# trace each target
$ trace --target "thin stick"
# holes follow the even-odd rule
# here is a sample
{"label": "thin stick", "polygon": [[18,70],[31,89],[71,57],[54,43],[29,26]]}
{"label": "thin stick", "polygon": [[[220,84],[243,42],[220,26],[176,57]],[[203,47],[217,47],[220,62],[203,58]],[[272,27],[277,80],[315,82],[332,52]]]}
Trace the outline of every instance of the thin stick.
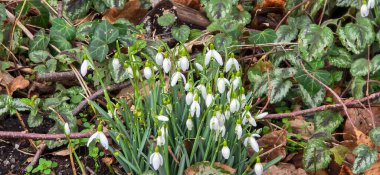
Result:
{"label": "thin stick", "polygon": [[[369,94],[369,90],[370,74],[370,62],[371,50],[371,46],[372,45],[368,44],[367,55],[367,62],[368,60],[367,67],[368,71],[367,75],[366,86],[366,96],[370,95]],[[376,126],[374,117],[371,106],[370,102],[368,100],[368,106],[369,110],[368,111],[370,114],[372,120],[372,124],[373,126],[371,127],[375,128]]]}
{"label": "thin stick", "polygon": [[[25,139],[44,140],[55,140],[66,139],[66,135],[64,134],[49,134],[31,133],[18,132],[8,131],[0,131],[0,138],[20,139]],[[70,136],[71,139],[86,138],[90,137],[94,132],[87,132],[85,133],[71,133]]]}
{"label": "thin stick", "polygon": [[46,147],[46,143],[45,145],[44,143],[40,145],[39,148],[35,154],[32,161],[30,163],[27,167],[34,167],[36,164],[41,155],[45,149]]}

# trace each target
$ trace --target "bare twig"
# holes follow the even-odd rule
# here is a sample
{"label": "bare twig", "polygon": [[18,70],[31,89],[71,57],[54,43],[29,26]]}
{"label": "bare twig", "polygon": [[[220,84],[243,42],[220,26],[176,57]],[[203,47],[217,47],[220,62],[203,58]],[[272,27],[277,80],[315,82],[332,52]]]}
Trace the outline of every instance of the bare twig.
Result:
{"label": "bare twig", "polygon": [[[66,139],[66,138],[65,134],[49,134],[31,133],[18,132],[8,131],[0,131],[0,138],[22,139],[26,139],[43,140],[55,140]],[[84,133],[74,133],[70,134],[70,137],[71,139],[86,138],[90,137],[94,132],[88,132]]]}
{"label": "bare twig", "polygon": [[[371,46],[372,45],[368,44],[367,57],[367,68],[368,70],[366,84],[366,96],[370,95],[369,94],[369,90],[370,74],[370,62],[371,50]],[[368,106],[369,110],[368,111],[371,117],[372,121],[372,125],[374,125],[371,127],[375,128],[376,126],[374,116],[372,110],[371,105],[368,99]]]}
{"label": "bare twig", "polygon": [[292,12],[296,10],[309,1],[310,0],[306,0],[304,1],[299,4],[295,6],[286,13],[286,14],[277,25],[275,29],[276,32],[278,29],[282,24],[283,23],[284,23],[287,18]]}
{"label": "bare twig", "polygon": [[[309,109],[292,112],[288,113],[276,114],[270,114],[265,117],[265,119],[277,119],[289,117],[294,117],[302,115],[311,114],[317,112],[326,110],[331,109],[336,109],[343,108],[343,104],[336,104],[332,105],[325,105]],[[344,103],[345,106],[351,108],[360,106],[359,104],[366,101],[375,99],[380,97],[380,92],[377,92],[361,99]]]}
{"label": "bare twig", "polygon": [[74,72],[72,71],[68,71],[66,72],[56,72],[40,74],[37,74],[36,80],[42,82],[40,81],[56,82],[72,80],[76,80],[76,77]]}
{"label": "bare twig", "polygon": [[27,167],[34,167],[38,161],[39,159],[39,158],[45,149],[46,147],[46,143],[45,145],[44,143],[40,145],[39,148],[35,154],[32,161],[30,163]]}

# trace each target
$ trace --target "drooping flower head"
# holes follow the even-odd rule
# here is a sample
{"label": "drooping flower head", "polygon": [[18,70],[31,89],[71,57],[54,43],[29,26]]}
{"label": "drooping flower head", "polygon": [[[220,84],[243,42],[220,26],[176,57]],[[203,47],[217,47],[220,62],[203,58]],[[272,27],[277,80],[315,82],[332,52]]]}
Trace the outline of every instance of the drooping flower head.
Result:
{"label": "drooping flower head", "polygon": [[369,14],[369,10],[367,5],[365,4],[364,3],[361,7],[360,12],[362,17],[367,17]]}
{"label": "drooping flower head", "polygon": [[230,150],[227,144],[227,141],[225,140],[224,139],[223,146],[221,153],[222,151],[222,155],[224,159],[228,159],[230,155]]}
{"label": "drooping flower head", "polygon": [[155,57],[155,62],[158,64],[156,65],[162,66],[163,65],[164,55],[163,55],[161,47],[159,47],[157,53]]}
{"label": "drooping flower head", "polygon": [[159,152],[159,149],[156,145],[155,150],[155,151],[150,157],[149,162],[153,167],[154,170],[158,170],[160,167],[161,166],[163,165],[163,158]]}
{"label": "drooping flower head", "polygon": [[227,62],[225,66],[225,72],[228,72],[233,69],[230,68],[235,68],[236,71],[239,71],[240,67],[239,63],[238,62],[234,57],[234,54],[232,53],[231,52],[230,57]]}
{"label": "drooping flower head", "polygon": [[222,66],[223,64],[223,60],[220,54],[214,49],[214,45],[212,44],[210,44],[210,48],[207,52],[205,56],[205,65],[207,66],[210,62],[212,58],[214,58],[218,64]]}
{"label": "drooping flower head", "polygon": [[108,149],[109,144],[108,143],[107,137],[105,135],[102,131],[102,126],[100,123],[98,126],[97,132],[94,133],[89,139],[87,143],[87,147],[89,147],[91,142],[94,140],[99,141],[104,148],[107,149]]}

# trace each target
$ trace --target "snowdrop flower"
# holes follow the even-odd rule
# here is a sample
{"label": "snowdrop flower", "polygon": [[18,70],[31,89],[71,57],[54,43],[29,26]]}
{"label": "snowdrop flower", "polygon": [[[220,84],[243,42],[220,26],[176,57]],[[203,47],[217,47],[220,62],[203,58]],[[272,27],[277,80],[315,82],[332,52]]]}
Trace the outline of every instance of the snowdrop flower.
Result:
{"label": "snowdrop flower", "polygon": [[154,170],[158,170],[160,167],[161,166],[163,165],[163,158],[159,152],[158,147],[155,147],[155,151],[150,157],[150,161],[149,161],[152,166],[153,166]]}
{"label": "snowdrop flower", "polygon": [[171,68],[171,60],[169,58],[165,57],[163,61],[163,68],[165,73],[169,73],[169,72]]}
{"label": "snowdrop flower", "polygon": [[[221,133],[221,136],[224,137],[225,135],[226,129],[224,125],[223,126],[219,126],[219,133]],[[217,141],[217,137],[216,140],[214,141]]]}
{"label": "snowdrop flower", "polygon": [[263,112],[265,113],[262,113],[256,116],[255,118],[257,119],[261,119],[267,116],[268,114],[268,112]]}
{"label": "snowdrop flower", "polygon": [[227,145],[227,141],[225,140],[224,139],[223,146],[221,153],[222,151],[222,155],[224,159],[228,159],[230,155],[230,150],[228,146]]}
{"label": "snowdrop flower", "polygon": [[248,145],[252,147],[251,148],[256,152],[259,152],[259,146],[255,138],[253,137],[260,137],[260,135],[256,134],[249,134],[248,137],[246,137],[244,141],[244,145],[247,147]]}
{"label": "snowdrop flower", "polygon": [[193,117],[195,113],[196,117],[198,117],[199,119],[200,115],[200,106],[198,100],[199,102],[199,98],[198,94],[195,94],[194,97],[193,101],[190,107],[190,113],[191,117]]}
{"label": "snowdrop flower", "polygon": [[245,106],[245,109],[243,113],[242,114],[242,120],[243,118],[242,124],[245,125],[248,121],[252,126],[256,127],[257,125],[255,120],[252,116],[249,110],[249,107],[247,106]]}
{"label": "snowdrop flower", "polygon": [[201,92],[203,99],[206,99],[207,95],[207,91],[206,88],[202,83],[202,81],[196,88],[201,91]]}
{"label": "snowdrop flower", "polygon": [[239,86],[240,88],[241,80],[241,76],[240,78],[241,73],[239,72],[237,72],[236,76],[230,81],[232,81],[233,89],[234,90],[236,90]]}
{"label": "snowdrop flower", "polygon": [[242,135],[242,131],[241,120],[239,119],[237,119],[237,123],[235,127],[235,132],[237,135],[238,139],[241,139]]}
{"label": "snowdrop flower", "polygon": [[185,85],[185,91],[189,91],[192,86],[192,81],[190,77],[189,80]]}
{"label": "snowdrop flower", "polygon": [[225,106],[224,115],[227,120],[230,118],[231,114],[230,110],[228,105]]}
{"label": "snowdrop flower", "polygon": [[156,142],[157,140],[157,145],[159,146],[163,146],[165,143],[165,137],[166,136],[162,135],[161,130],[158,130],[158,134],[157,138]]}
{"label": "snowdrop flower", "polygon": [[212,57],[213,58],[217,61],[218,64],[222,66],[223,65],[223,61],[221,55],[214,49],[214,45],[212,44],[210,44],[210,51],[209,49],[205,56],[205,65],[207,66],[209,63]]}
{"label": "snowdrop flower", "polygon": [[240,108],[240,104],[238,100],[237,101],[236,97],[233,97],[230,103],[230,109],[231,113],[233,113],[237,112]]}
{"label": "snowdrop flower", "polygon": [[126,72],[129,77],[129,78],[133,78],[134,77],[133,74],[133,69],[130,67],[132,66],[130,66],[126,63],[125,62],[124,67]]}
{"label": "snowdrop flower", "polygon": [[156,65],[162,66],[163,64],[164,56],[161,51],[161,48],[159,48],[157,53],[155,57],[155,62],[158,64]]}
{"label": "snowdrop flower", "polygon": [[225,72],[229,72],[231,70],[232,66],[234,66],[236,71],[239,71],[240,67],[239,63],[238,62],[234,57],[233,53],[232,52],[231,56],[226,63],[225,68]]}
{"label": "snowdrop flower", "polygon": [[197,63],[195,63],[195,67],[199,70],[197,71],[203,71],[203,66],[201,64]]}
{"label": "snowdrop flower", "polygon": [[368,0],[367,8],[370,9],[374,8],[375,4],[375,0]]}
{"label": "snowdrop flower", "polygon": [[169,118],[168,117],[163,115],[159,115],[158,117],[157,115],[157,119],[160,121],[165,122],[169,121]]}
{"label": "snowdrop flower", "polygon": [[216,116],[214,115],[216,115],[214,112],[214,114],[210,121],[210,129],[212,130],[219,131],[219,122]]}
{"label": "snowdrop flower", "polygon": [[218,77],[217,82],[218,92],[220,93],[224,93],[226,85],[230,86],[228,85],[230,85],[229,81],[225,78],[224,79],[224,75],[225,74],[221,73],[219,79]]}
{"label": "snowdrop flower", "polygon": [[242,88],[241,86],[240,95],[241,93],[240,98],[241,108],[244,108],[245,104],[246,106],[247,101],[246,96],[244,90],[243,86]]}
{"label": "snowdrop flower", "polygon": [[168,128],[166,126],[162,126],[160,129],[162,136],[163,137],[169,136],[168,135]]}
{"label": "snowdrop flower", "polygon": [[194,127],[193,122],[191,119],[191,116],[189,116],[186,122],[186,125],[187,129],[191,131],[193,128]]}
{"label": "snowdrop flower", "polygon": [[360,12],[362,17],[367,17],[369,13],[369,10],[366,4],[363,4],[361,7],[361,8]]}
{"label": "snowdrop flower", "polygon": [[102,131],[102,127],[100,123],[98,126],[98,131],[93,134],[89,139],[87,143],[87,147],[89,147],[91,142],[95,139],[96,141],[99,140],[102,146],[106,149],[108,149],[109,144],[108,143],[107,137],[105,135]]}
{"label": "snowdrop flower", "polygon": [[254,168],[255,174],[258,175],[262,175],[263,173],[263,166],[259,161],[255,164]]}
{"label": "snowdrop flower", "polygon": [[153,73],[151,72],[153,72],[151,68],[150,67],[150,63],[148,62],[146,62],[145,67],[143,71],[144,72],[144,76],[146,79],[150,79]]}
{"label": "snowdrop flower", "polygon": [[207,108],[208,107],[211,105],[211,104],[214,98],[213,94],[212,96],[212,91],[210,86],[208,86],[207,89],[208,92],[205,100]]}
{"label": "snowdrop flower", "polygon": [[70,124],[66,123],[64,125],[64,131],[65,135],[70,135],[71,132],[70,131],[69,125]]}
{"label": "snowdrop flower", "polygon": [[112,61],[112,64],[113,68],[115,71],[120,69],[121,65],[119,59],[118,58],[114,58]]}
{"label": "snowdrop flower", "polygon": [[182,71],[187,71],[189,68],[189,62],[187,57],[186,56],[182,56],[179,60],[179,67],[180,67]]}
{"label": "snowdrop flower", "polygon": [[175,72],[172,76],[171,82],[171,86],[175,86],[180,78],[182,78],[182,79],[185,85],[186,83],[186,77],[180,72],[179,71]]}
{"label": "snowdrop flower", "polygon": [[89,65],[90,67],[90,62],[86,59],[82,62],[80,72],[81,70],[81,74],[84,78],[86,76],[88,69]]}
{"label": "snowdrop flower", "polygon": [[188,92],[186,96],[186,103],[187,105],[191,105],[193,101],[194,95],[192,92],[192,90]]}

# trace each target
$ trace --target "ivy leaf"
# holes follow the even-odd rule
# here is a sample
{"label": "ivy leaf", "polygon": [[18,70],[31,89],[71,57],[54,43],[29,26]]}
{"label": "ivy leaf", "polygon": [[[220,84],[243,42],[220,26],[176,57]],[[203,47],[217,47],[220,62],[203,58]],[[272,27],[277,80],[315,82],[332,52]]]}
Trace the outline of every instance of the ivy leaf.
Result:
{"label": "ivy leaf", "polygon": [[338,128],[343,121],[343,117],[337,112],[329,110],[324,111],[320,112],[319,112],[315,114],[315,121],[316,131],[323,131],[328,133],[332,133],[337,128]]}
{"label": "ivy leaf", "polygon": [[179,27],[173,27],[171,31],[172,36],[178,41],[182,43],[186,42],[188,40],[190,33],[190,27],[189,27],[186,25],[182,25]]}
{"label": "ivy leaf", "polygon": [[354,7],[359,8],[360,6],[360,5],[357,0],[337,0],[336,5],[340,7]]}
{"label": "ivy leaf", "polygon": [[6,11],[4,4],[0,4],[0,23],[1,25],[6,18],[7,18]]}
{"label": "ivy leaf", "polygon": [[351,55],[346,49],[342,48],[332,48],[331,50],[330,48],[328,59],[331,64],[339,68],[350,68],[352,64],[353,61]]}
{"label": "ivy leaf", "polygon": [[[323,89],[322,85],[321,85],[316,81],[313,79],[301,69],[299,69],[296,74],[295,77],[295,78],[305,89],[306,90],[313,96],[314,95],[322,89]],[[329,85],[332,83],[331,79],[331,75],[328,71],[324,70],[308,70],[308,72],[323,83],[327,85]]]}
{"label": "ivy leaf", "polygon": [[80,24],[76,31],[76,39],[83,41],[85,41],[89,39],[91,34],[92,34],[94,30],[99,23],[95,21],[90,21],[92,22],[88,22]]}
{"label": "ivy leaf", "polygon": [[331,160],[330,154],[331,154],[328,148],[324,142],[323,140],[317,139],[311,139],[307,144],[306,148],[304,149],[303,162],[305,170],[309,172],[317,171],[326,168],[329,164]]}
{"label": "ivy leaf", "polygon": [[353,154],[356,155],[356,158],[354,162],[352,170],[353,170],[353,173],[357,174],[362,173],[374,164],[377,160],[378,159],[377,152],[376,150],[373,150],[368,146],[364,144],[360,144],[360,145],[356,147],[353,151]]}
{"label": "ivy leaf", "polygon": [[268,87],[267,74],[263,74],[262,76],[251,76],[252,78],[251,82],[253,82],[254,83],[253,88],[253,92],[252,92],[255,96],[256,97],[260,97],[267,93]]}
{"label": "ivy leaf", "polygon": [[311,95],[300,83],[299,88],[300,91],[299,91],[304,103],[308,106],[311,107],[316,107],[320,105],[323,101],[325,96],[325,91],[322,87],[315,95]]}
{"label": "ivy leaf", "polygon": [[278,68],[274,69],[273,74],[276,78],[280,78],[284,79],[292,77],[297,73],[297,70],[295,68],[289,67],[291,68]]}
{"label": "ivy leaf", "polygon": [[88,49],[93,59],[99,62],[103,62],[109,50],[109,48],[106,42],[96,37],[94,38],[93,38],[89,45]]}
{"label": "ivy leaf", "polygon": [[110,7],[115,7],[120,9],[120,8],[124,7],[124,5],[126,1],[127,0],[103,0],[103,2],[108,6],[106,7],[112,8]]}
{"label": "ivy leaf", "polygon": [[100,24],[98,24],[94,32],[93,38],[97,38],[107,44],[109,44],[113,42],[118,38],[119,34],[119,33],[118,29],[111,25],[107,20],[103,20]]}
{"label": "ivy leaf", "polygon": [[56,18],[52,20],[52,26],[50,30],[50,34],[53,36],[60,36],[64,38],[69,41],[75,38],[76,29],[72,26],[71,26],[65,22],[65,20],[61,18]]}
{"label": "ivy leaf", "polygon": [[37,50],[45,50],[49,43],[50,39],[50,37],[49,36],[45,34],[43,30],[40,30],[35,36],[33,40],[31,40],[29,49],[29,53],[30,53]]}
{"label": "ivy leaf", "polygon": [[346,154],[350,152],[350,150],[346,147],[342,145],[338,145],[334,147],[329,150],[333,153],[335,162],[339,165],[341,165],[343,162]]}
{"label": "ivy leaf", "polygon": [[371,71],[374,75],[379,69],[380,71],[380,54],[379,54],[375,56],[374,56],[371,61]]}
{"label": "ivy leaf", "polygon": [[36,111],[31,111],[31,112],[27,120],[28,126],[31,127],[36,127],[42,124],[43,120],[43,116],[42,115],[38,115],[38,110],[34,110]]}
{"label": "ivy leaf", "polygon": [[293,85],[291,81],[289,80],[283,81],[285,80],[279,79],[275,79],[271,81],[272,89],[270,102],[271,104],[279,102],[284,98],[285,98],[291,87]]}
{"label": "ivy leaf", "polygon": [[[63,9],[64,7],[63,13],[73,20],[76,19],[83,17],[87,14],[90,9],[92,2],[91,4],[91,0],[74,0],[76,1],[68,0],[63,0]],[[103,3],[101,0],[95,0],[98,1],[99,1]],[[95,9],[97,7],[99,7],[94,5]],[[93,2],[95,3],[95,1]]]}
{"label": "ivy leaf", "polygon": [[58,35],[53,35],[55,36],[51,36],[51,42],[50,40],[51,44],[52,44],[62,51],[67,50],[72,48],[72,46],[70,42],[63,37]]}
{"label": "ivy leaf", "polygon": [[259,44],[272,43],[276,40],[277,36],[275,31],[272,29],[265,29],[264,31],[260,32],[251,32],[249,38],[247,39],[251,42],[249,43]]}
{"label": "ivy leaf", "polygon": [[337,29],[337,33],[342,44],[350,51],[356,54],[360,54],[366,48],[368,44],[370,44],[374,41],[375,37],[375,34],[370,20],[366,18],[358,17],[357,18],[356,23],[351,23],[347,24],[343,27]]}
{"label": "ivy leaf", "polygon": [[209,19],[214,22],[214,21],[227,17],[231,14],[232,10],[232,3],[228,1],[224,1],[214,0],[207,3],[205,4],[205,8],[206,14]]}
{"label": "ivy leaf", "polygon": [[366,81],[361,77],[355,77],[351,86],[351,93],[354,97],[355,99],[359,99],[363,97],[364,96],[363,89],[364,85],[366,85]]}
{"label": "ivy leaf", "polygon": [[219,50],[223,50],[227,47],[228,47],[233,44],[233,40],[232,36],[225,33],[220,33],[215,35],[214,40],[215,49]]}
{"label": "ivy leaf", "polygon": [[368,67],[369,69],[369,64],[370,64],[367,59],[361,58],[359,59],[358,59],[353,63],[351,67],[350,72],[353,76],[362,76],[367,75],[369,70]]}
{"label": "ivy leaf", "polygon": [[277,37],[276,42],[289,42],[295,39],[296,39],[298,32],[297,28],[292,27],[288,25],[281,25],[276,32]]}
{"label": "ivy leaf", "polygon": [[371,140],[375,145],[380,146],[380,127],[376,127],[378,128],[374,128],[370,131],[369,135],[371,139]]}
{"label": "ivy leaf", "polygon": [[161,16],[156,20],[158,20],[158,24],[161,26],[166,27],[171,25],[175,22],[176,18],[176,16],[172,13],[168,13],[166,14],[165,14]]}
{"label": "ivy leaf", "polygon": [[334,39],[333,34],[333,33],[330,28],[326,27],[322,27],[318,25],[314,24],[312,24],[308,27],[306,27],[302,29],[299,35],[299,49],[304,60],[309,62],[310,61],[321,58],[332,44]]}
{"label": "ivy leaf", "polygon": [[29,59],[34,63],[40,63],[45,62],[45,61],[49,55],[49,52],[42,50],[37,50],[39,51],[34,51],[30,53],[29,54]]}
{"label": "ivy leaf", "polygon": [[38,26],[45,28],[48,26],[49,22],[49,17],[50,12],[49,11],[46,7],[41,1],[36,0],[33,0],[29,1],[29,3],[38,10],[40,15],[36,16],[30,18],[31,23]]}

